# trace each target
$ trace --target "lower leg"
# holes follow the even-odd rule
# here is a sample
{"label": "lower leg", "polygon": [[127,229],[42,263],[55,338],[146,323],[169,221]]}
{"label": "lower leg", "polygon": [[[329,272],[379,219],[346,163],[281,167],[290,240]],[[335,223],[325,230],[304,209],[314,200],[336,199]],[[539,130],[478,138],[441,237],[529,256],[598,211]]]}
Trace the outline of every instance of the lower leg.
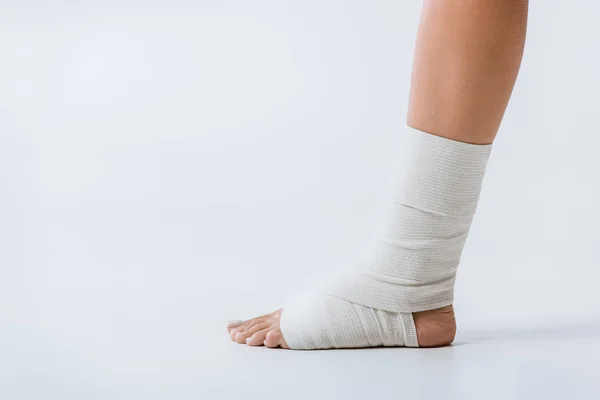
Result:
{"label": "lower leg", "polygon": [[[429,133],[450,139],[473,144],[489,144],[494,140],[511,94],[521,62],[525,41],[528,7],[528,0],[491,0],[483,2],[479,0],[426,0],[423,7],[414,58],[407,121],[407,125]],[[413,313],[420,347],[442,346],[453,342],[456,326],[452,305],[441,309],[417,313]]]}
{"label": "lower leg", "polygon": [[[435,136],[475,145],[492,143],[501,121],[518,72],[524,45],[528,5],[527,0],[448,0],[442,1],[426,0],[423,9],[415,53],[407,125]],[[412,312],[418,343],[421,347],[442,346],[453,341],[455,329],[454,314],[449,301],[444,308]],[[280,319],[283,311],[279,310],[271,314],[227,326],[233,340],[252,345],[264,344],[270,347],[288,347],[280,328]],[[353,307],[382,316],[383,320],[390,317],[389,310],[365,307],[350,302]]]}
{"label": "lower leg", "polygon": [[414,58],[407,122],[409,126],[432,134],[467,143],[480,144],[492,143],[495,137],[511,94],[521,62],[525,42],[528,8],[528,0],[425,0],[418,32]]}

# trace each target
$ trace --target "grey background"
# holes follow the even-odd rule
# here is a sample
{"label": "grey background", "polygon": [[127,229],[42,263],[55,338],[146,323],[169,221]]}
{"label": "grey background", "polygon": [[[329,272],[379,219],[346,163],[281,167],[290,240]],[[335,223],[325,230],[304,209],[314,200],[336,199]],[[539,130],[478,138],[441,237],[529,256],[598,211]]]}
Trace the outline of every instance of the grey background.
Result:
{"label": "grey background", "polygon": [[351,264],[376,227],[404,126],[412,53],[421,2],[308,0],[304,1],[14,1],[0,0],[0,399],[301,398],[359,398],[402,391],[415,398],[532,398],[544,391],[544,398],[597,398],[600,366],[598,268],[600,174],[598,120],[600,5],[590,0],[534,2],[531,7],[529,35],[521,73],[492,154],[479,209],[460,269],[456,302],[459,324],[458,346],[448,349],[299,353],[247,348],[230,343],[223,329],[227,319],[241,319],[272,311],[315,282],[320,273]]}

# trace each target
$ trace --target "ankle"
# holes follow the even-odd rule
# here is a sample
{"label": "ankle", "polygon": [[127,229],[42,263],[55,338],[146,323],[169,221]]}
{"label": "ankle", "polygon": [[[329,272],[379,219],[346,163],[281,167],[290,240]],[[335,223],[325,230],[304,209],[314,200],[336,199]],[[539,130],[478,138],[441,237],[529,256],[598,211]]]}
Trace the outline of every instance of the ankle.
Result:
{"label": "ankle", "polygon": [[442,308],[420,312],[413,313],[419,347],[439,347],[451,344],[455,337],[456,331],[456,323],[453,306],[451,305]]}

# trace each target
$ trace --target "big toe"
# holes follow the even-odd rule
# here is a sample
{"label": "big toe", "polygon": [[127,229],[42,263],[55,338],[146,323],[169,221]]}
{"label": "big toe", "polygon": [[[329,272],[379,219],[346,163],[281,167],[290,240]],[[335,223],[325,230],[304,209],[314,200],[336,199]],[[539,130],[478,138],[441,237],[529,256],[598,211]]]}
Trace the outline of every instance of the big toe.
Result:
{"label": "big toe", "polygon": [[283,337],[281,330],[278,328],[267,333],[264,343],[265,346],[271,348],[282,347],[280,348],[290,349]]}

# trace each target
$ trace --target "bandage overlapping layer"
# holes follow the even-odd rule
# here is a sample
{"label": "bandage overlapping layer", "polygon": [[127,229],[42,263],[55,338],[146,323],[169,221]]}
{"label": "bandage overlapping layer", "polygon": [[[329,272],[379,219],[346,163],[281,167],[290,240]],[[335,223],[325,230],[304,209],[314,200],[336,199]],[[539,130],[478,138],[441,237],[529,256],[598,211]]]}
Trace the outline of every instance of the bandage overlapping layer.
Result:
{"label": "bandage overlapping layer", "polygon": [[485,170],[492,146],[463,143],[406,127],[402,159],[396,172],[394,196],[390,217],[381,238],[360,268],[349,273],[327,287],[325,291],[308,295],[283,308],[281,327],[284,338],[292,349],[312,349],[393,346],[419,347],[412,313],[440,308],[452,304],[455,278],[462,252],[477,205]]}

